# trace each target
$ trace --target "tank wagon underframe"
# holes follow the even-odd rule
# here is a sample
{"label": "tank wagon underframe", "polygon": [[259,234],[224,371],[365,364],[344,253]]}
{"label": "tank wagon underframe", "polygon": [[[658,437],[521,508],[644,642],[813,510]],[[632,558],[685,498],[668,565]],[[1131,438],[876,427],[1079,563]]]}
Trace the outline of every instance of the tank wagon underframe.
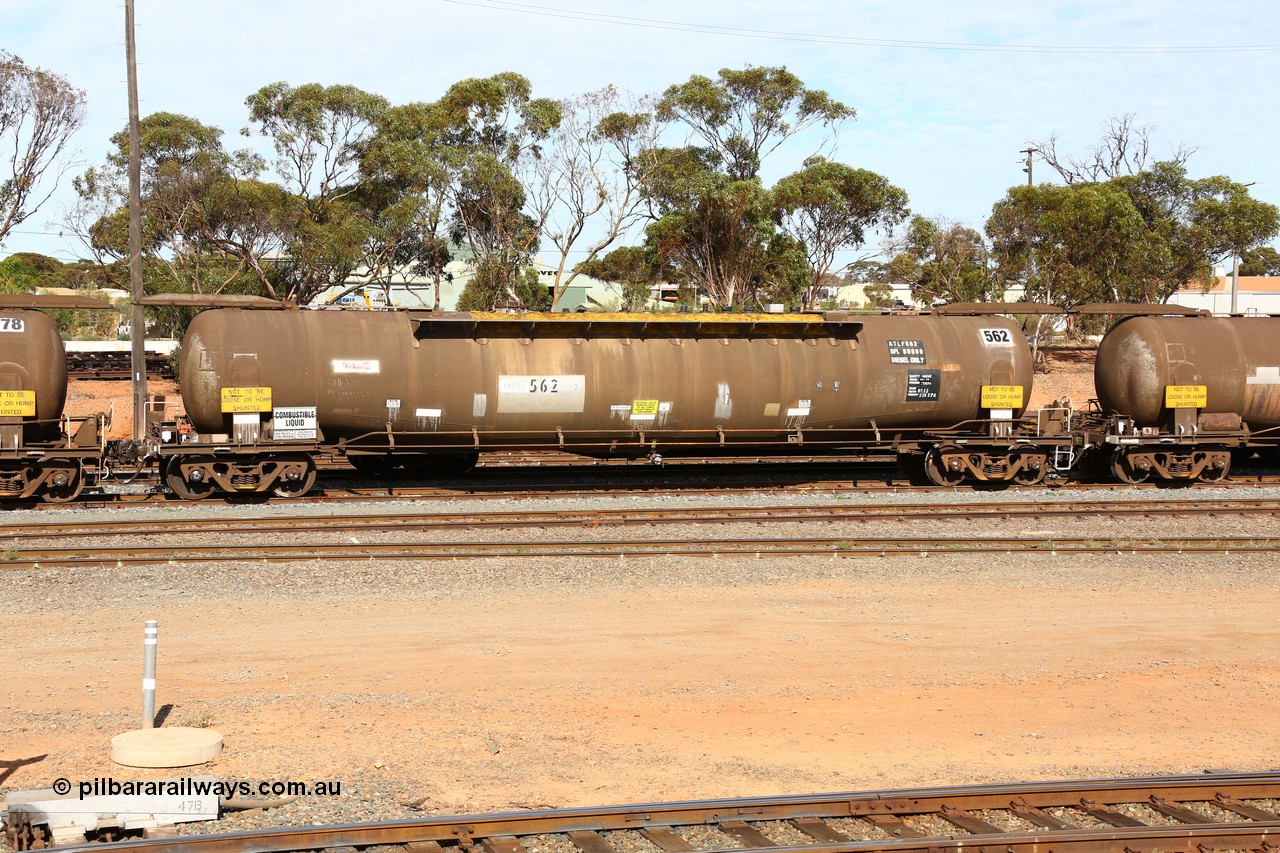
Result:
{"label": "tank wagon underframe", "polygon": [[69,502],[79,496],[86,484],[102,475],[101,463],[104,457],[106,419],[102,414],[85,418],[63,419],[54,426],[68,437],[54,440],[26,442],[22,440],[23,425],[15,422],[20,419],[0,417],[0,499],[18,500],[36,497],[51,503]]}

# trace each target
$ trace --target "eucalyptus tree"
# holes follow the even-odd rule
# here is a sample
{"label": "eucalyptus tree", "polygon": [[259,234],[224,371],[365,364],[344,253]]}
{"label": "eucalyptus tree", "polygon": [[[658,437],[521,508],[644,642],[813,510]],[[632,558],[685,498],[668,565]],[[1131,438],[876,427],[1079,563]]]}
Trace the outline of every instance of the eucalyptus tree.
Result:
{"label": "eucalyptus tree", "polygon": [[260,135],[270,140],[275,152],[274,168],[290,198],[284,255],[277,268],[291,298],[304,303],[331,286],[344,284],[359,269],[376,276],[380,259],[379,216],[383,211],[371,202],[379,198],[360,169],[361,158],[373,138],[379,118],[390,106],[385,98],[348,85],[323,86],[314,83],[296,86],[276,81],[246,98],[251,124],[241,131],[245,136]]}
{"label": "eucalyptus tree", "polygon": [[794,270],[793,265],[777,263],[785,256],[776,243],[770,248],[776,232],[772,197],[758,176],[763,159],[784,143],[813,128],[825,128],[818,149],[832,145],[841,125],[855,116],[855,111],[820,90],[809,89],[787,69],[748,67],[741,70],[721,69],[717,80],[696,74],[684,83],[669,87],[658,101],[657,116],[668,124],[686,126],[692,144],[674,151],[666,151],[655,174],[645,187],[653,222],[646,228],[646,240],[676,274],[696,284],[716,306],[741,305],[755,286],[767,280],[770,257],[776,269]]}
{"label": "eucalyptus tree", "polygon": [[1000,299],[1004,290],[1004,284],[997,271],[988,244],[981,233],[957,223],[950,223],[917,215],[912,218],[893,258],[888,263],[888,273],[895,279],[909,283],[914,299],[923,304],[990,301]]}
{"label": "eucalyptus tree", "polygon": [[43,69],[30,67],[19,57],[0,49],[0,153],[6,167],[0,174],[0,246],[16,227],[35,214],[56,189],[58,180],[70,166],[65,157],[73,134],[83,125],[86,115],[85,93],[72,86],[65,77]]}
{"label": "eucalyptus tree", "polygon": [[[139,120],[142,246],[149,290],[217,293],[229,288],[251,288],[275,296],[273,272],[266,259],[284,248],[283,234],[289,231],[294,217],[290,195],[279,186],[258,179],[265,164],[249,151],[228,152],[222,145],[222,131],[180,114],[161,112]],[[102,166],[92,167],[73,181],[80,200],[67,221],[103,263],[128,256],[128,132],[124,129],[111,137],[113,149]]]}
{"label": "eucalyptus tree", "polygon": [[891,236],[894,228],[908,216],[907,194],[878,174],[819,157],[807,159],[803,169],[780,180],[773,189],[773,204],[782,230],[802,248],[809,265],[809,279],[803,300],[806,307],[813,307],[821,284],[835,271],[837,254],[841,251],[860,248],[866,243],[868,231],[878,229]]}
{"label": "eucalyptus tree", "polygon": [[655,257],[642,246],[622,246],[607,253],[579,263],[574,271],[603,281],[619,283],[621,289],[620,310],[626,312],[643,310],[649,303],[654,287],[667,277],[667,273]]}
{"label": "eucalyptus tree", "polygon": [[995,206],[986,228],[995,246],[1001,268],[1007,278],[1024,281],[1031,296],[1064,305],[1088,301],[1163,302],[1188,285],[1209,286],[1214,261],[1258,247],[1275,236],[1280,225],[1276,207],[1250,197],[1247,187],[1222,176],[1191,180],[1182,164],[1167,160],[1134,175],[1124,175],[1102,182],[1071,183],[1066,186],[1015,187]]}
{"label": "eucalyptus tree", "polygon": [[1269,246],[1264,246],[1247,250],[1243,253],[1239,271],[1241,275],[1252,276],[1273,276],[1280,275],[1280,252]]}
{"label": "eucalyptus tree", "polygon": [[[529,191],[534,209],[545,211],[542,235],[558,252],[551,301],[553,307],[582,269],[614,243],[644,214],[642,186],[653,177],[660,162],[655,155],[661,127],[654,114],[652,99],[627,97],[611,86],[561,101],[562,119],[539,158],[533,161],[533,173]],[[576,252],[584,256],[578,265],[570,266],[569,255]]]}
{"label": "eucalyptus tree", "polygon": [[453,85],[435,105],[443,124],[442,141],[449,148],[454,184],[450,237],[469,248],[474,272],[465,301],[471,307],[491,307],[504,303],[529,308],[545,308],[546,294],[533,287],[527,271],[549,211],[542,205],[530,211],[525,185],[519,178],[532,172],[532,163],[541,156],[543,144],[560,123],[563,114],[558,101],[532,97],[532,87],[527,78],[509,71],[486,78],[467,79]]}
{"label": "eucalyptus tree", "polygon": [[833,133],[822,144],[832,144],[841,124],[856,117],[855,110],[833,99],[825,91],[810,89],[795,75],[784,68],[748,66],[742,70],[721,69],[716,80],[697,74],[684,83],[669,87],[658,102],[658,115],[663,121],[680,121],[719,158],[727,175],[733,180],[747,180],[757,176],[763,159],[793,137],[815,127],[826,127]]}
{"label": "eucalyptus tree", "polygon": [[413,274],[430,277],[434,285],[434,307],[441,307],[441,283],[448,278],[446,267],[452,258],[448,230],[454,195],[454,165],[459,158],[442,137],[446,123],[436,105],[419,102],[389,109],[380,116],[377,133],[363,154],[362,169],[376,180],[388,195],[388,203],[384,213],[383,250],[388,269],[407,267]]}
{"label": "eucalyptus tree", "polygon": [[1013,187],[1002,201],[996,204],[986,226],[995,256],[1006,279],[1025,281],[1027,299],[1066,306],[1087,302],[1152,301],[1144,298],[1152,286],[1152,248],[1147,241],[1149,232],[1129,196],[1113,182]]}
{"label": "eucalyptus tree", "polygon": [[749,288],[763,264],[768,243],[775,232],[770,195],[758,178],[734,180],[716,168],[719,159],[705,148],[656,151],[661,167],[645,186],[648,200],[662,214],[645,227],[646,246],[670,269],[675,283],[688,282],[704,293],[715,307],[728,309],[743,304]]}

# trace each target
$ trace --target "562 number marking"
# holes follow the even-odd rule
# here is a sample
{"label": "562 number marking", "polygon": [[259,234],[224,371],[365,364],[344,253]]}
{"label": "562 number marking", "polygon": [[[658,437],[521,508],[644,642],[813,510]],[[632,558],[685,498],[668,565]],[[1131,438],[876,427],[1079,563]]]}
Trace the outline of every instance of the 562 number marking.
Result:
{"label": "562 number marking", "polygon": [[540,378],[529,377],[528,393],[558,393],[560,389],[559,378]]}
{"label": "562 number marking", "polygon": [[981,329],[980,333],[985,344],[989,345],[1006,344],[1012,344],[1012,337],[1009,330],[1001,328],[996,328],[992,329]]}

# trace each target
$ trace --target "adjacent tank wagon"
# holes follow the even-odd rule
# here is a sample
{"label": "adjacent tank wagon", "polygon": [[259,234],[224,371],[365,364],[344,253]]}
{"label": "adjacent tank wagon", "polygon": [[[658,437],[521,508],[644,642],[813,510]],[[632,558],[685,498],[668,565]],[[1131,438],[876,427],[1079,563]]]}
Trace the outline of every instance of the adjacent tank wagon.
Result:
{"label": "adjacent tank wagon", "polygon": [[22,499],[38,497],[51,502],[66,502],[78,496],[85,485],[87,474],[97,471],[104,449],[103,438],[105,415],[71,421],[63,416],[68,384],[65,349],[54,321],[45,312],[17,304],[22,302],[33,306],[96,308],[111,307],[95,301],[10,296],[0,306],[0,499]]}
{"label": "adjacent tank wagon", "polygon": [[1095,386],[1101,410],[1111,416],[1102,445],[1110,454],[1111,473],[1125,482],[1140,482],[1149,478],[1215,480],[1226,476],[1234,452],[1274,445],[1280,426],[1280,317],[1141,316],[1124,319],[1107,332],[1099,346],[1095,364]]}

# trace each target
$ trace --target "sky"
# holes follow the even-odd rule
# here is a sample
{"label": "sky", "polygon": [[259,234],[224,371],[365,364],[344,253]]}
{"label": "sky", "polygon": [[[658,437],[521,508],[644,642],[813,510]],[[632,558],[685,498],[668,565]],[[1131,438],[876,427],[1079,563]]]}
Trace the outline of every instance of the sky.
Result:
{"label": "sky", "polygon": [[[1112,119],[1132,112],[1135,124],[1152,128],[1153,159],[1164,159],[1181,145],[1197,149],[1187,164],[1191,177],[1224,175],[1251,186],[1254,197],[1280,206],[1280,115],[1275,94],[1280,72],[1280,7],[1272,0],[1107,0],[1019,2],[932,0],[865,2],[730,0],[621,2],[609,0],[362,0],[358,3],[329,0],[135,0],[141,112],[176,111],[223,129],[225,146],[271,152],[264,140],[242,137],[246,96],[274,81],[354,85],[398,103],[436,100],[455,81],[513,70],[530,79],[536,97],[564,98],[612,85],[628,93],[657,93],[696,74],[714,76],[720,69],[780,65],[858,112],[841,134],[834,159],[881,174],[909,195],[912,212],[981,229],[994,203],[1013,185],[1026,181],[1020,152],[1030,141],[1057,138],[1059,152],[1084,157]],[[73,236],[60,235],[62,216],[73,198],[69,177],[106,158],[110,136],[127,126],[124,3],[101,0],[0,0],[0,47],[33,64],[62,74],[88,95],[88,119],[74,139],[78,159],[49,202],[7,239],[0,256],[31,250],[67,260],[88,254]],[[761,173],[768,183],[798,168],[815,147],[805,138],[769,157]],[[1038,161],[1032,170],[1036,183],[1058,179]]]}

